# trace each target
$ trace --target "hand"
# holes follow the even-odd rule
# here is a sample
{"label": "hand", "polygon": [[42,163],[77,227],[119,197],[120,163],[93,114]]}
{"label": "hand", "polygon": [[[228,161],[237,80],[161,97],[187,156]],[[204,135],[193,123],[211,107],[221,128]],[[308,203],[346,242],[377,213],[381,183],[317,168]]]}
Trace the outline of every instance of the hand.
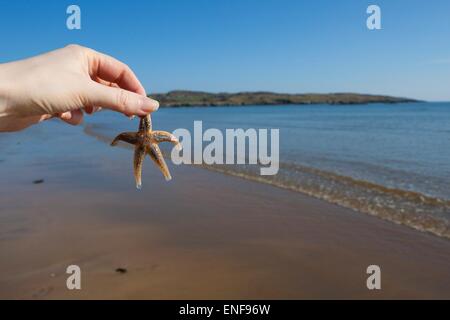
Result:
{"label": "hand", "polygon": [[128,116],[138,115],[143,116],[158,109],[159,105],[157,101],[147,98],[145,90],[131,69],[123,63],[111,57],[93,50],[76,45],[70,46],[28,59],[4,64],[0,64],[0,131],[17,131],[44,120],[54,117],[58,117],[68,123],[75,125],[81,123],[83,116],[83,110],[89,114],[103,107],[120,112]]}

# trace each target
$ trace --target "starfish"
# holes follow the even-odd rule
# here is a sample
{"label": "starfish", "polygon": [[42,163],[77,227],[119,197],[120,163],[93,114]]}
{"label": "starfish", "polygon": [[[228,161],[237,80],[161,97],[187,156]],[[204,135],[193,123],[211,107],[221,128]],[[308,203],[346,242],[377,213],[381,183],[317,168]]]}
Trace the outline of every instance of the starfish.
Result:
{"label": "starfish", "polygon": [[162,172],[167,182],[172,179],[169,170],[158,145],[161,142],[172,142],[179,151],[181,149],[181,145],[177,138],[171,133],[164,131],[152,131],[152,123],[150,115],[143,117],[141,117],[138,132],[124,132],[120,134],[112,141],[111,146],[117,145],[118,141],[123,141],[135,145],[134,160],[134,175],[137,189],[141,189],[142,184],[141,177],[142,167],[145,154],[148,154]]}

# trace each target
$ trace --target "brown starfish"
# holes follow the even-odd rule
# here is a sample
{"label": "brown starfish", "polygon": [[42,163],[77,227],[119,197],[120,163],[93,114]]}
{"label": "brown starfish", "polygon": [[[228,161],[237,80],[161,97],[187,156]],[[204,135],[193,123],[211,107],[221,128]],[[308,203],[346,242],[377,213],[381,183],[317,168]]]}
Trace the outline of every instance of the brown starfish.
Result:
{"label": "brown starfish", "polygon": [[124,132],[120,134],[112,141],[111,146],[115,146],[120,140],[135,145],[134,160],[134,174],[137,188],[140,189],[142,184],[141,179],[142,165],[146,153],[150,156],[162,172],[167,181],[171,180],[171,176],[168,167],[159,148],[158,143],[163,142],[170,142],[174,144],[176,148],[181,149],[181,145],[176,137],[171,133],[164,131],[153,131],[150,115],[141,118],[138,132]]}

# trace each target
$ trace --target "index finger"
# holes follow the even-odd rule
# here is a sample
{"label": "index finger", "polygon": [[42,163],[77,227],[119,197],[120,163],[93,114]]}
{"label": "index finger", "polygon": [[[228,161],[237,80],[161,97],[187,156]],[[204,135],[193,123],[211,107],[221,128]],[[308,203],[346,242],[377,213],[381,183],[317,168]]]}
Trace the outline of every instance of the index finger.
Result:
{"label": "index finger", "polygon": [[117,84],[120,88],[137,93],[137,94],[146,95],[146,91],[130,67],[124,63],[108,55],[90,49],[88,54],[89,72],[90,76],[95,80],[96,77],[101,79],[107,81]]}

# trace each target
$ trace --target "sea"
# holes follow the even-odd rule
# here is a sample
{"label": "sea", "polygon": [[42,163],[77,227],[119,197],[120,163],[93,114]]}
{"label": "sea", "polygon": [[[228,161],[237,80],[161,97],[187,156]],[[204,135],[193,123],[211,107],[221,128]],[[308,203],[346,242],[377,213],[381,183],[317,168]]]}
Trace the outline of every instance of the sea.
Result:
{"label": "sea", "polygon": [[[450,103],[418,103],[351,105],[287,105],[253,106],[196,107],[162,108],[152,115],[154,129],[172,131],[183,127],[193,132],[194,121],[202,121],[203,130],[214,128],[224,131],[228,129],[279,129],[279,172],[274,176],[260,176],[260,165],[200,165],[205,168],[309,195],[348,208],[450,239]],[[122,115],[111,112],[100,112],[95,116],[86,118],[84,131],[90,135],[108,141],[121,131],[136,131],[138,120],[131,121]],[[165,147],[166,154],[170,154],[170,149]]]}

